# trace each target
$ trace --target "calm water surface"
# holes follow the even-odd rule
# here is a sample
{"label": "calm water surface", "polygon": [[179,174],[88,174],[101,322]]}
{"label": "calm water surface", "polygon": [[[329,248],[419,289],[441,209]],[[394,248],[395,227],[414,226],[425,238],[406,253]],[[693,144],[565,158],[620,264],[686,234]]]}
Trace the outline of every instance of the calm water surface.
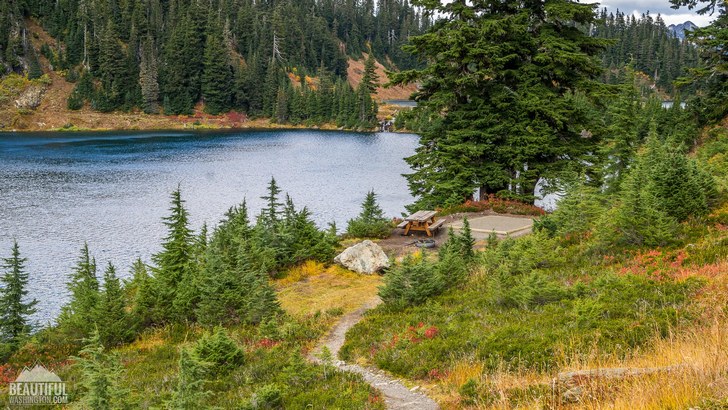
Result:
{"label": "calm water surface", "polygon": [[88,242],[100,268],[110,261],[116,265],[120,276],[128,276],[129,267],[136,257],[148,262],[166,233],[161,218],[168,213],[170,192],[180,185],[195,230],[205,222],[214,226],[229,207],[247,198],[251,213],[258,213],[266,186],[272,175],[299,207],[308,205],[321,227],[333,220],[342,228],[348,219],[356,215],[360,204],[369,188],[379,193],[380,204],[389,216],[399,216],[411,199],[403,174],[409,170],[402,158],[412,154],[417,143],[417,136],[385,133],[355,133],[312,131],[267,131],[217,132],[149,132],[0,134],[0,256],[8,257],[13,238],[17,238],[31,278],[30,293],[39,300],[37,320],[43,322],[54,319],[67,297],[64,285],[84,242]]}

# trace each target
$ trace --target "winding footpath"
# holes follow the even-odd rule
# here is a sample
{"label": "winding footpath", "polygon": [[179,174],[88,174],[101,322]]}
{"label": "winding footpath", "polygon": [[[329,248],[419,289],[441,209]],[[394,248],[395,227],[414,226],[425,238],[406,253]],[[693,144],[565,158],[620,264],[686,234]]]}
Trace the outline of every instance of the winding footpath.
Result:
{"label": "winding footpath", "polygon": [[[372,386],[377,389],[383,394],[387,408],[395,410],[436,410],[440,407],[433,400],[421,393],[409,389],[398,380],[392,378],[383,371],[353,364],[348,364],[341,360],[337,360],[334,364],[338,369],[359,374]],[[377,297],[364,305],[356,311],[343,316],[323,341],[315,348],[310,356],[310,360],[319,363],[318,355],[324,346],[328,347],[334,357],[338,359],[338,354],[344,343],[346,332],[360,321],[366,311],[379,305],[382,301]]]}

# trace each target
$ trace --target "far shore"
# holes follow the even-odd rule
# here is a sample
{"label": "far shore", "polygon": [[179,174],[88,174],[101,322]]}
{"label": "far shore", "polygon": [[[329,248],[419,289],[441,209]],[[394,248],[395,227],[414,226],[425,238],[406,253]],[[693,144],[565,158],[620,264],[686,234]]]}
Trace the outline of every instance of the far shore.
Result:
{"label": "far shore", "polygon": [[[327,123],[318,125],[298,124],[282,124],[276,123],[267,118],[260,118],[250,119],[243,113],[234,112],[218,115],[211,115],[198,111],[191,115],[171,115],[115,112],[111,113],[103,113],[85,109],[80,111],[57,113],[50,112],[40,109],[14,118],[13,125],[3,128],[1,124],[6,121],[0,122],[0,133],[10,132],[14,133],[33,132],[90,132],[113,131],[160,131],[225,130],[299,130],[304,129],[361,132],[378,132],[379,128],[367,129],[352,129],[339,127],[332,123]],[[398,133],[410,133],[411,131],[404,129],[390,131]],[[392,113],[392,107],[385,106],[388,113]],[[0,111],[0,120],[6,112]]]}

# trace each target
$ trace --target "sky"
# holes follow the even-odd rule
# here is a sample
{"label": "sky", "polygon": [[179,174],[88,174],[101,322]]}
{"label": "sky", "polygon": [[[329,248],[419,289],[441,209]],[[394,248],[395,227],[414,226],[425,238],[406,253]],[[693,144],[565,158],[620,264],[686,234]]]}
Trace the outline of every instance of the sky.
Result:
{"label": "sky", "polygon": [[638,16],[648,11],[654,17],[659,13],[667,25],[683,23],[688,20],[699,26],[707,26],[714,18],[707,15],[700,16],[692,10],[689,10],[685,7],[677,10],[670,8],[670,4],[669,0],[601,0],[600,8],[607,7],[608,11],[612,11],[619,10],[628,14],[634,14]]}

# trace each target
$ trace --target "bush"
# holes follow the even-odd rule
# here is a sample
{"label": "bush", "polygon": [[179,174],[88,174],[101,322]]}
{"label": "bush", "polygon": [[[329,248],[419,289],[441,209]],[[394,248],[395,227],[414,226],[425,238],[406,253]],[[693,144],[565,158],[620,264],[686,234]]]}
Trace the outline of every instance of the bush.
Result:
{"label": "bush", "polygon": [[357,218],[348,221],[347,228],[347,235],[351,237],[364,238],[386,238],[390,236],[392,229],[392,225],[390,221],[384,217],[383,211],[376,201],[376,195],[373,191],[369,191],[363,203],[361,212]]}
{"label": "bush", "polygon": [[283,398],[280,390],[277,385],[269,384],[271,385],[266,385],[257,390],[250,402],[250,404],[245,407],[254,410],[272,410],[283,409]]}
{"label": "bush", "polygon": [[580,184],[574,186],[569,189],[564,197],[559,201],[556,209],[552,214],[542,217],[534,222],[534,230],[544,230],[552,236],[567,237],[584,237],[593,227],[595,222],[605,210],[607,205],[607,199],[595,188]]}
{"label": "bush", "polygon": [[426,260],[422,253],[414,257],[409,255],[399,264],[388,271],[384,278],[384,286],[380,288],[379,295],[385,303],[395,305],[410,305],[419,304],[423,302],[428,298],[441,292],[444,286],[440,275],[434,264]]}
{"label": "bush", "polygon": [[194,354],[203,362],[211,364],[210,371],[218,374],[244,364],[244,353],[228,335],[224,328],[218,327],[211,333],[206,332],[197,342],[193,350]]}
{"label": "bush", "polygon": [[67,108],[71,110],[80,110],[83,106],[85,102],[84,99],[76,89],[74,89],[68,98],[67,103]]}

